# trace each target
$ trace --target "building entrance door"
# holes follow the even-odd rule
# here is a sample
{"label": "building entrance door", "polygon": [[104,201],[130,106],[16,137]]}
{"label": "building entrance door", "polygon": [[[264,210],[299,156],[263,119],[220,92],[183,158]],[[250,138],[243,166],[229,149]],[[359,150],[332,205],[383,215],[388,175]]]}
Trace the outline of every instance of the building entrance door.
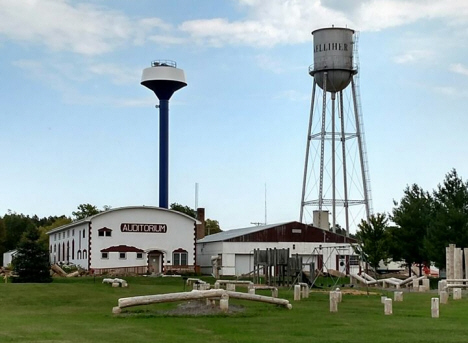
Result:
{"label": "building entrance door", "polygon": [[148,270],[150,274],[155,275],[159,274],[162,270],[161,266],[162,258],[162,253],[158,251],[158,252],[153,251],[148,254]]}

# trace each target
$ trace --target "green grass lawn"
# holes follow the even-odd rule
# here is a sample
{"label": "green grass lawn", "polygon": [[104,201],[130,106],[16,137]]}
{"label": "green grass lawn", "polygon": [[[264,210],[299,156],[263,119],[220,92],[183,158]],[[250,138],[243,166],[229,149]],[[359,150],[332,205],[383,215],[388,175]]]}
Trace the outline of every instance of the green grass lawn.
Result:
{"label": "green grass lawn", "polygon": [[[289,299],[293,305],[292,311],[268,304],[230,299],[230,303],[245,307],[243,312],[228,315],[192,316],[168,316],[159,312],[176,307],[177,303],[151,305],[124,309],[123,315],[115,316],[111,312],[120,297],[184,291],[183,280],[178,278],[127,278],[130,288],[113,288],[97,279],[95,283],[93,278],[57,279],[51,284],[0,284],[0,342],[126,342],[202,342],[206,343],[227,342],[360,342],[408,342],[412,343],[425,342],[466,342],[468,338],[468,299],[453,301],[450,297],[448,305],[441,305],[440,318],[436,319],[431,318],[430,300],[434,293],[405,293],[403,303],[393,303],[393,315],[386,317],[380,300],[380,295],[344,295],[338,313],[329,313],[328,293],[312,292],[309,298],[296,302],[292,301],[294,291],[287,289],[280,290],[280,297]],[[392,293],[383,293],[392,297]]]}

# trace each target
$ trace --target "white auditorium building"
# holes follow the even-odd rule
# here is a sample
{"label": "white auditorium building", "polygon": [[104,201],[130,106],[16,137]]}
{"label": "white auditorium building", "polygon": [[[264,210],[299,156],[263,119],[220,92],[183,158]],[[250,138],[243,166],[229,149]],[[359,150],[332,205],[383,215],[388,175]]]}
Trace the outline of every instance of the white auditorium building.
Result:
{"label": "white auditorium building", "polygon": [[49,238],[50,259],[51,263],[75,264],[97,275],[110,273],[121,274],[131,273],[140,274],[150,273],[155,274],[172,271],[196,271],[196,250],[197,228],[199,234],[204,228],[198,220],[179,212],[157,207],[134,206],[111,209],[89,217],[57,228],[48,232]]}

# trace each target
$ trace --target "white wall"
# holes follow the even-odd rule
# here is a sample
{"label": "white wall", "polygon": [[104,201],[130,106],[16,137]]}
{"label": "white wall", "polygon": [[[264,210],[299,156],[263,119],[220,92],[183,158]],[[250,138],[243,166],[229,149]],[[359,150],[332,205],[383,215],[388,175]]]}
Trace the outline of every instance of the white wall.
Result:
{"label": "white wall", "polygon": [[[88,265],[89,245],[89,224],[86,222],[82,222],[75,225],[66,225],[63,229],[57,228],[57,230],[53,230],[49,235],[49,241],[50,263],[70,263],[81,266],[83,268],[87,269]],[[64,246],[65,248],[65,254],[64,251]]]}
{"label": "white wall", "polygon": [[[195,231],[195,220],[171,211],[160,209],[141,207],[143,208],[132,208],[116,211],[105,212],[101,215],[97,216],[92,220],[91,261],[91,268],[108,268],[123,267],[146,266],[147,262],[146,252],[153,250],[159,250],[164,252],[164,265],[172,265],[173,262],[172,251],[182,248],[188,252],[188,265],[194,265]],[[121,223],[156,224],[165,224],[168,230],[164,233],[128,232],[121,232]],[[143,259],[136,259],[136,252],[128,252],[126,259],[119,259],[119,252],[110,252],[108,259],[101,259],[101,250],[111,247],[122,245],[135,247],[144,251]],[[98,235],[98,230],[104,227],[112,229],[112,233],[111,237],[103,237]]]}
{"label": "white wall", "polygon": [[12,250],[14,251],[10,251],[3,253],[3,267],[7,267],[12,261],[13,257],[16,252],[16,250]]}
{"label": "white wall", "polygon": [[[211,242],[207,243],[197,243],[198,260],[203,272],[211,269],[211,256],[222,254],[222,267],[219,275],[240,275],[235,272],[243,271],[253,267],[253,253],[254,249],[259,249],[263,250],[270,248],[284,249],[289,248],[291,256],[297,254],[303,257],[303,263],[315,262],[312,255],[323,255],[323,260],[324,268],[337,270],[336,259],[336,255],[354,255],[353,250],[349,244],[343,243],[329,243],[291,242]],[[238,263],[249,264],[249,265],[236,266],[236,255],[243,255],[245,258],[237,258]],[[350,266],[350,272],[358,272],[359,266],[354,267]],[[246,255],[252,256],[247,260]],[[340,271],[345,269],[341,267]],[[304,269],[308,270],[308,266]]]}

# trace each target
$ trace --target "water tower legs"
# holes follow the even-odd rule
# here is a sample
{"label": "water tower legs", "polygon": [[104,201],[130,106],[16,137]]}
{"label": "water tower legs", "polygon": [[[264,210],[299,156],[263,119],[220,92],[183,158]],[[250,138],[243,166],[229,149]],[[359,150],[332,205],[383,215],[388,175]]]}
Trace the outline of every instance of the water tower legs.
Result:
{"label": "water tower legs", "polygon": [[[318,223],[322,223],[322,218],[327,222],[324,212],[331,211],[331,230],[335,232],[339,224],[349,236],[350,227],[355,227],[362,219],[367,218],[370,214],[368,179],[361,121],[359,113],[358,96],[354,76],[352,76],[351,86],[336,92],[328,91],[327,79],[325,71],[322,81],[324,85],[320,85],[314,80],[309,121],[304,169],[300,216],[300,222],[311,223],[307,218],[307,207],[312,207],[318,211]],[[320,96],[322,101],[316,101]],[[317,85],[321,88],[318,92]]]}

